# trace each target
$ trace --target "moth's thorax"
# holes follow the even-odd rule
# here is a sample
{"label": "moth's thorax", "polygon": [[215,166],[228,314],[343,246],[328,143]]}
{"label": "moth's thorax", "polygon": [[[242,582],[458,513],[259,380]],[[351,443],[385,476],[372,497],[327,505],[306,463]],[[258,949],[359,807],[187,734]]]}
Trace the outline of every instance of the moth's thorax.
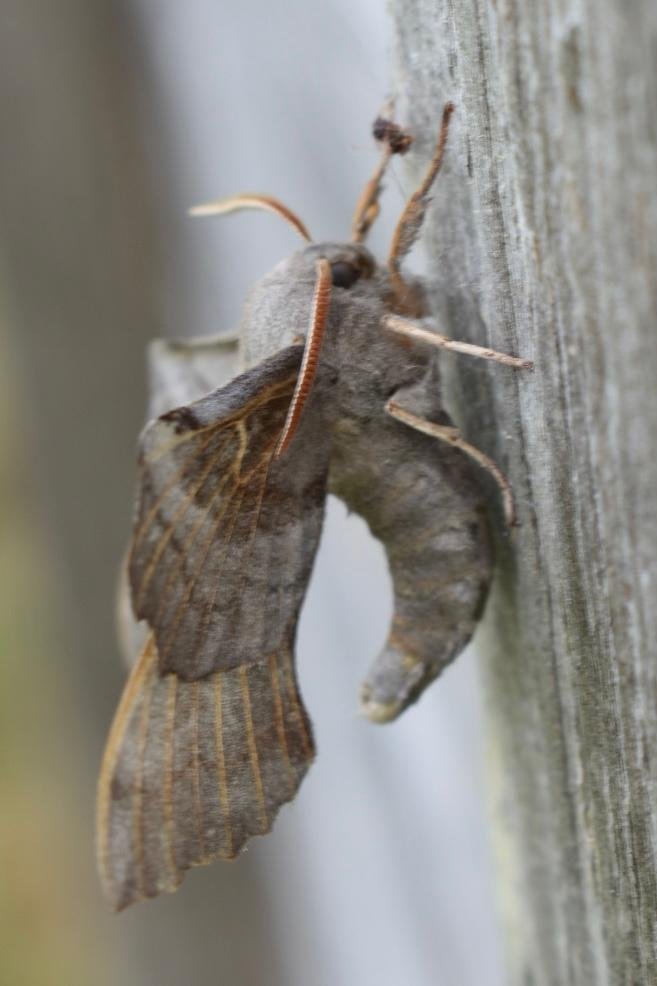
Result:
{"label": "moth's thorax", "polygon": [[[244,365],[252,366],[288,345],[305,337],[309,326],[317,277],[316,261],[322,257],[328,260],[336,274],[331,294],[330,310],[320,361],[332,364],[339,371],[340,391],[347,405],[352,405],[360,390],[367,404],[389,395],[391,388],[413,382],[423,374],[425,362],[402,341],[384,328],[383,318],[395,310],[396,301],[386,269],[378,264],[370,252],[360,244],[323,243],[311,245],[296,252],[281,262],[255,285],[247,297],[241,324]],[[340,286],[345,269],[357,270],[358,276],[349,286]],[[421,286],[415,281],[410,288],[419,304],[422,293]],[[359,397],[355,404],[363,404]]]}

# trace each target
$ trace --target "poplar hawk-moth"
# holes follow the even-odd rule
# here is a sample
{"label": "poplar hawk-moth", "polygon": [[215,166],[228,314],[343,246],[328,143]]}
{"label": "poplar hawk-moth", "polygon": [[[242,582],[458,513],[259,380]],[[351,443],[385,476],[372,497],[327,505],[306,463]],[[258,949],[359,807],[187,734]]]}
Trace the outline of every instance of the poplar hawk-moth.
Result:
{"label": "poplar hawk-moth", "polygon": [[143,646],[126,685],[106,745],[98,791],[98,859],[104,891],[115,908],[177,888],[189,867],[235,856],[251,836],[268,832],[281,805],[293,798],[314,756],[312,729],[299,691],[294,662],[295,631],[320,535],[327,492],[333,492],[362,517],[386,549],[394,591],[394,614],[388,639],[362,686],[361,708],[373,722],[386,722],[399,715],[467,644],[482,612],[493,564],[478,470],[486,469],[499,483],[508,523],[514,523],[512,490],[494,462],[463,439],[444,411],[435,349],[449,349],[519,368],[532,366],[528,361],[444,337],[430,324],[422,283],[403,274],[400,265],[418,235],[443,157],[452,105],[446,105],[436,149],[425,178],[402,212],[385,266],[378,263],[362,243],[377,214],[384,172],[393,154],[406,152],[411,137],[389,120],[379,119],[374,129],[382,159],[357,204],[349,243],[314,243],[302,222],[274,197],[245,194],[197,208],[198,214],[219,214],[244,208],[264,208],[286,219],[308,243],[257,283],[246,301],[238,339],[157,344],[152,354],[153,418],[140,437],[138,494],[126,575],[134,614],[145,630]]}

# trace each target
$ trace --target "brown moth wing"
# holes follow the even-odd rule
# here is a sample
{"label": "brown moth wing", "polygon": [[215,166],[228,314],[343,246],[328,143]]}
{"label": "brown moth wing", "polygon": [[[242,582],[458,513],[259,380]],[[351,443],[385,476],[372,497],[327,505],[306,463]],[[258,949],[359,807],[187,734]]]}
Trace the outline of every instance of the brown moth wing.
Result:
{"label": "brown moth wing", "polygon": [[[227,383],[240,372],[240,358],[239,335],[222,333],[217,336],[175,340],[157,339],[148,345],[148,420],[158,417],[172,408],[202,398],[217,387]],[[130,545],[128,545],[120,568],[116,600],[117,633],[122,657],[127,669],[132,668],[141,652],[149,631],[147,624],[136,620],[132,608],[128,569]]]}
{"label": "brown moth wing", "polygon": [[256,663],[210,674],[201,680],[183,681],[174,674],[160,675],[154,637],[150,635],[128,681],[109,736],[99,780],[97,812],[97,848],[100,873],[106,895],[117,911],[139,900],[177,889],[187,869],[219,859],[233,859],[250,836],[267,833],[280,806],[293,798],[315,754],[311,728],[299,694],[293,663],[291,630],[280,650]]}
{"label": "brown moth wing", "polygon": [[140,485],[129,567],[134,615],[146,620],[155,637],[161,672],[174,671],[189,682],[215,671],[262,661],[265,655],[281,652],[298,615],[318,543],[323,517],[331,439],[331,401],[324,399],[335,378],[330,368],[322,368],[293,444],[283,458],[274,461],[274,450],[286,417],[302,357],[302,346],[290,346],[198,401],[166,413],[146,427],[140,441]]}

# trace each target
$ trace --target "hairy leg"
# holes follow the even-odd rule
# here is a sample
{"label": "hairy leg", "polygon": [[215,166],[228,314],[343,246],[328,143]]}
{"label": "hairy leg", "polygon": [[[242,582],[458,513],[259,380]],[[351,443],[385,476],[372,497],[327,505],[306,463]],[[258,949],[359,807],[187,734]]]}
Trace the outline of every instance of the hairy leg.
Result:
{"label": "hairy leg", "polygon": [[509,527],[515,526],[517,522],[515,505],[512,488],[508,480],[496,464],[484,453],[463,439],[457,427],[439,425],[404,409],[394,401],[390,399],[385,407],[386,412],[392,417],[421,433],[430,436],[461,450],[493,477],[501,493],[506,522]]}
{"label": "hairy leg", "polygon": [[512,368],[534,370],[534,365],[532,361],[522,358],[502,353],[492,349],[469,343],[453,340],[435,331],[424,328],[413,321],[394,315],[389,315],[384,320],[384,327],[398,334],[432,346],[475,357],[490,360]]}

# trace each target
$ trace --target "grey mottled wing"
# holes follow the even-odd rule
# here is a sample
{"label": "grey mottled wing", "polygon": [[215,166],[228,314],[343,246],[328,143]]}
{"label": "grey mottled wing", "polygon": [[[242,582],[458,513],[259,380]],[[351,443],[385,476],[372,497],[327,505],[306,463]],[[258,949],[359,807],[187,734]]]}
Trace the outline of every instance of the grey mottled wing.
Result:
{"label": "grey mottled wing", "polygon": [[134,902],[177,889],[187,869],[217,860],[234,858],[250,836],[267,833],[280,806],[293,797],[315,754],[311,728],[299,694],[294,670],[291,639],[260,663],[214,673],[202,679],[188,682],[173,674],[160,675],[155,644],[151,634],[128,680],[108,738],[99,781],[97,811],[97,845],[99,869],[105,894],[117,911]]}
{"label": "grey mottled wing", "polygon": [[140,474],[137,510],[129,561],[129,573],[135,616],[146,621],[154,634],[162,672],[172,671],[189,681],[213,672],[258,662],[271,653],[280,652],[295,627],[318,542],[323,517],[331,439],[330,426],[331,401],[325,398],[333,380],[330,370],[321,368],[293,445],[279,461],[273,457],[294,388],[302,356],[302,346],[291,346],[242,374],[208,396],[164,414],[145,428],[140,441]]}
{"label": "grey mottled wing", "polygon": [[[215,336],[176,340],[156,339],[148,345],[148,420],[158,417],[170,409],[199,399],[228,382],[240,372],[240,344],[238,334],[223,333]],[[116,602],[117,630],[122,657],[127,667],[131,669],[140,654],[148,634],[147,624],[136,620],[132,608],[128,569],[129,545],[120,568]]]}

